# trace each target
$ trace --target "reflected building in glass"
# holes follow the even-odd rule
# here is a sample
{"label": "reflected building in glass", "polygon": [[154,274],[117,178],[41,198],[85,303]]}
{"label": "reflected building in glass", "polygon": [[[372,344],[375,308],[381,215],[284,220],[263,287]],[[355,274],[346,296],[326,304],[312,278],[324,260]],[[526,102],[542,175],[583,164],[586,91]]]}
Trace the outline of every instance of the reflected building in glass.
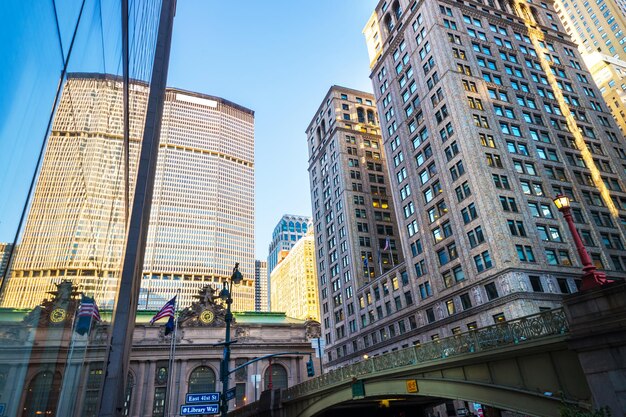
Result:
{"label": "reflected building in glass", "polygon": [[[267,261],[267,280],[266,287],[269,291],[271,287],[271,281],[270,277],[271,273],[278,263],[287,256],[288,252],[296,243],[300,239],[306,235],[311,219],[307,216],[285,214],[275,227],[272,236],[272,240],[269,246],[269,253]],[[271,298],[268,294],[267,301],[271,305]]]}
{"label": "reflected building in glass", "polygon": [[[217,97],[168,88],[166,92],[151,214],[146,247],[139,308],[158,308],[180,290],[181,306],[189,305],[198,288],[208,283],[218,287],[231,273],[235,262],[239,262],[245,282],[235,290],[234,305],[235,310],[254,310],[254,111]],[[115,296],[125,238],[124,205],[122,107],[122,81],[113,76],[81,73],[68,76],[49,138],[44,159],[21,242],[18,246],[1,303],[6,307],[28,308],[37,305],[62,279],[69,279],[83,292],[94,295],[101,306],[110,305]],[[135,82],[130,89],[130,195],[132,199],[138,153],[142,134],[148,87]]]}
{"label": "reflected building in glass", "polygon": [[8,266],[9,255],[12,248],[12,244],[8,243],[0,243],[0,278],[5,275],[4,274],[5,270]]}

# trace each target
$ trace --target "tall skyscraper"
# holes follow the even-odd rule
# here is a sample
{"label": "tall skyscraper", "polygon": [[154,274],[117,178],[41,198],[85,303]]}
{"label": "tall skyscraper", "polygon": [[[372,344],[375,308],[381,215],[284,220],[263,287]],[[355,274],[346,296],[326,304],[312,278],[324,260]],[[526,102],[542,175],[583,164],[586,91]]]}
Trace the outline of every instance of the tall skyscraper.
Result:
{"label": "tall skyscraper", "polygon": [[[270,275],[276,265],[286,256],[289,251],[296,243],[299,239],[305,236],[309,228],[311,218],[307,216],[284,214],[275,227],[272,236],[272,240],[269,246],[269,253],[267,261],[267,278],[266,287],[269,291],[271,287],[270,280]],[[271,300],[268,295],[268,307],[271,311]]]}
{"label": "tall skyscraper", "polygon": [[5,271],[5,270],[8,266],[9,254],[11,250],[13,245],[9,243],[0,243],[0,280],[3,275]]}
{"label": "tall skyscraper", "polygon": [[[626,131],[626,71],[626,52],[625,48],[626,38],[626,17],[624,13],[624,2],[604,0],[585,2],[555,0],[554,4],[555,10],[565,29],[577,45],[582,57],[615,119],[624,134]],[[564,56],[563,65],[576,67],[579,63],[572,55]],[[546,11],[545,15],[550,21],[550,25],[556,25],[553,12]],[[546,3],[540,3],[541,8],[547,7]],[[589,90],[586,94],[592,94]]]}
{"label": "tall skyscraper", "polygon": [[[154,191],[141,288],[140,308],[157,308],[179,291],[180,306],[189,305],[198,288],[209,283],[220,286],[222,281],[231,275],[235,262],[239,262],[244,281],[235,294],[234,309],[254,310],[254,112],[218,97],[167,88],[165,100]],[[88,294],[94,294],[101,305],[110,305],[115,294],[125,239],[122,168],[122,83],[113,76],[98,74],[75,74],[68,77],[52,129],[29,215],[2,302],[4,306],[31,307],[41,302],[56,281],[70,279]],[[131,86],[131,196],[148,89],[137,82]]]}
{"label": "tall skyscraper", "polygon": [[273,311],[280,312],[285,312],[287,316],[305,320],[311,319],[319,321],[319,309],[318,288],[315,262],[315,245],[313,231],[309,230],[291,249],[284,259],[278,263],[271,273],[271,303]]}
{"label": "tall skyscraper", "polygon": [[255,311],[259,311],[261,312],[268,311],[268,299],[267,276],[267,261],[255,260],[255,279],[254,283],[255,287]]}
{"label": "tall skyscraper", "polygon": [[[622,134],[607,121],[610,116],[573,42],[567,40],[551,6],[499,1],[380,1],[364,30],[371,61],[371,73],[392,181],[389,187],[398,214],[400,239],[406,258],[406,271],[399,267],[402,285],[388,286],[375,280],[355,288],[360,329],[344,339],[348,349],[343,358],[329,357],[331,366],[348,360],[446,336],[559,306],[562,294],[576,291],[581,268],[567,225],[553,205],[552,198],[559,193],[571,197],[576,224],[596,266],[621,279],[626,268],[624,245],[626,202]],[[314,191],[329,174],[327,170],[312,185]],[[579,64],[564,66],[566,56]]]}
{"label": "tall skyscraper", "polygon": [[332,85],[306,130],[309,150],[309,171],[313,206],[315,243],[322,323],[328,351],[327,361],[336,361],[358,349],[350,343],[355,341],[360,329],[357,292],[373,280],[378,280],[381,276],[403,261],[402,251],[397,241],[397,225],[390,193],[391,184],[382,147],[382,140],[373,96],[368,93]]}

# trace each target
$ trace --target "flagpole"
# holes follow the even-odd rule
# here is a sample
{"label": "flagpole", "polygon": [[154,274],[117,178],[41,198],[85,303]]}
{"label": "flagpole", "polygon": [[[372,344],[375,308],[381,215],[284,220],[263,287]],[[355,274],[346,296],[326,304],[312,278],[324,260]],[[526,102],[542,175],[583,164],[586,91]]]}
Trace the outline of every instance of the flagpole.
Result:
{"label": "flagpole", "polygon": [[392,246],[391,246],[389,237],[387,235],[387,239],[386,243],[387,243],[389,247],[389,251],[392,265],[392,267],[395,267],[395,263],[393,257]]}
{"label": "flagpole", "polygon": [[170,343],[170,353],[168,369],[168,377],[166,397],[166,417],[170,415],[171,395],[172,387],[172,383],[174,376],[175,355],[176,347],[176,337],[178,325],[177,321],[179,301],[178,297],[180,294],[180,289],[181,288],[177,289],[176,302],[174,316],[174,328],[172,333],[172,337]]}

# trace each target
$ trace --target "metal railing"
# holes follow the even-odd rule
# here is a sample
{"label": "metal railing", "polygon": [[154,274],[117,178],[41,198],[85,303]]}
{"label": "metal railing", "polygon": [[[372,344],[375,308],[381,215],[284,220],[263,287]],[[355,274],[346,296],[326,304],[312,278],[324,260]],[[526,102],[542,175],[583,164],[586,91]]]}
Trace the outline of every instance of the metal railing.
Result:
{"label": "metal railing", "polygon": [[457,335],[391,352],[339,368],[331,370],[325,374],[286,389],[284,399],[293,400],[300,396],[332,386],[350,381],[354,378],[386,371],[394,371],[424,363],[461,355],[483,352],[565,333],[569,331],[567,320],[563,309],[554,309],[547,311],[485,327]]}

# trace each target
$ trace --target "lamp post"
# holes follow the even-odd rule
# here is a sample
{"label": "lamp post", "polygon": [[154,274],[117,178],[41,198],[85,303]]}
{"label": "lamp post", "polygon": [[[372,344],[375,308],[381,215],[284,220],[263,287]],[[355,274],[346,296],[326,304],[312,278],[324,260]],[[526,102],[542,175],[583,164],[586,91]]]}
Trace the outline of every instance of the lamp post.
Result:
{"label": "lamp post", "polygon": [[606,277],[605,273],[597,271],[582,241],[574,224],[571,212],[570,199],[566,196],[559,194],[553,201],[558,210],[562,213],[567,223],[571,233],[581,261],[583,265],[583,271],[581,291],[583,291],[603,285],[609,282]]}
{"label": "lamp post", "polygon": [[231,311],[233,284],[236,285],[240,283],[243,279],[243,277],[239,270],[239,263],[236,263],[231,276],[229,280],[225,281],[219,295],[222,300],[226,302],[227,308],[225,319],[226,329],[223,353],[223,357],[220,372],[222,386],[221,405],[221,414],[223,417],[227,416],[228,410],[228,401],[226,398],[226,394],[228,390],[230,353],[231,350],[230,345],[236,341],[231,341],[230,329],[233,316]]}

